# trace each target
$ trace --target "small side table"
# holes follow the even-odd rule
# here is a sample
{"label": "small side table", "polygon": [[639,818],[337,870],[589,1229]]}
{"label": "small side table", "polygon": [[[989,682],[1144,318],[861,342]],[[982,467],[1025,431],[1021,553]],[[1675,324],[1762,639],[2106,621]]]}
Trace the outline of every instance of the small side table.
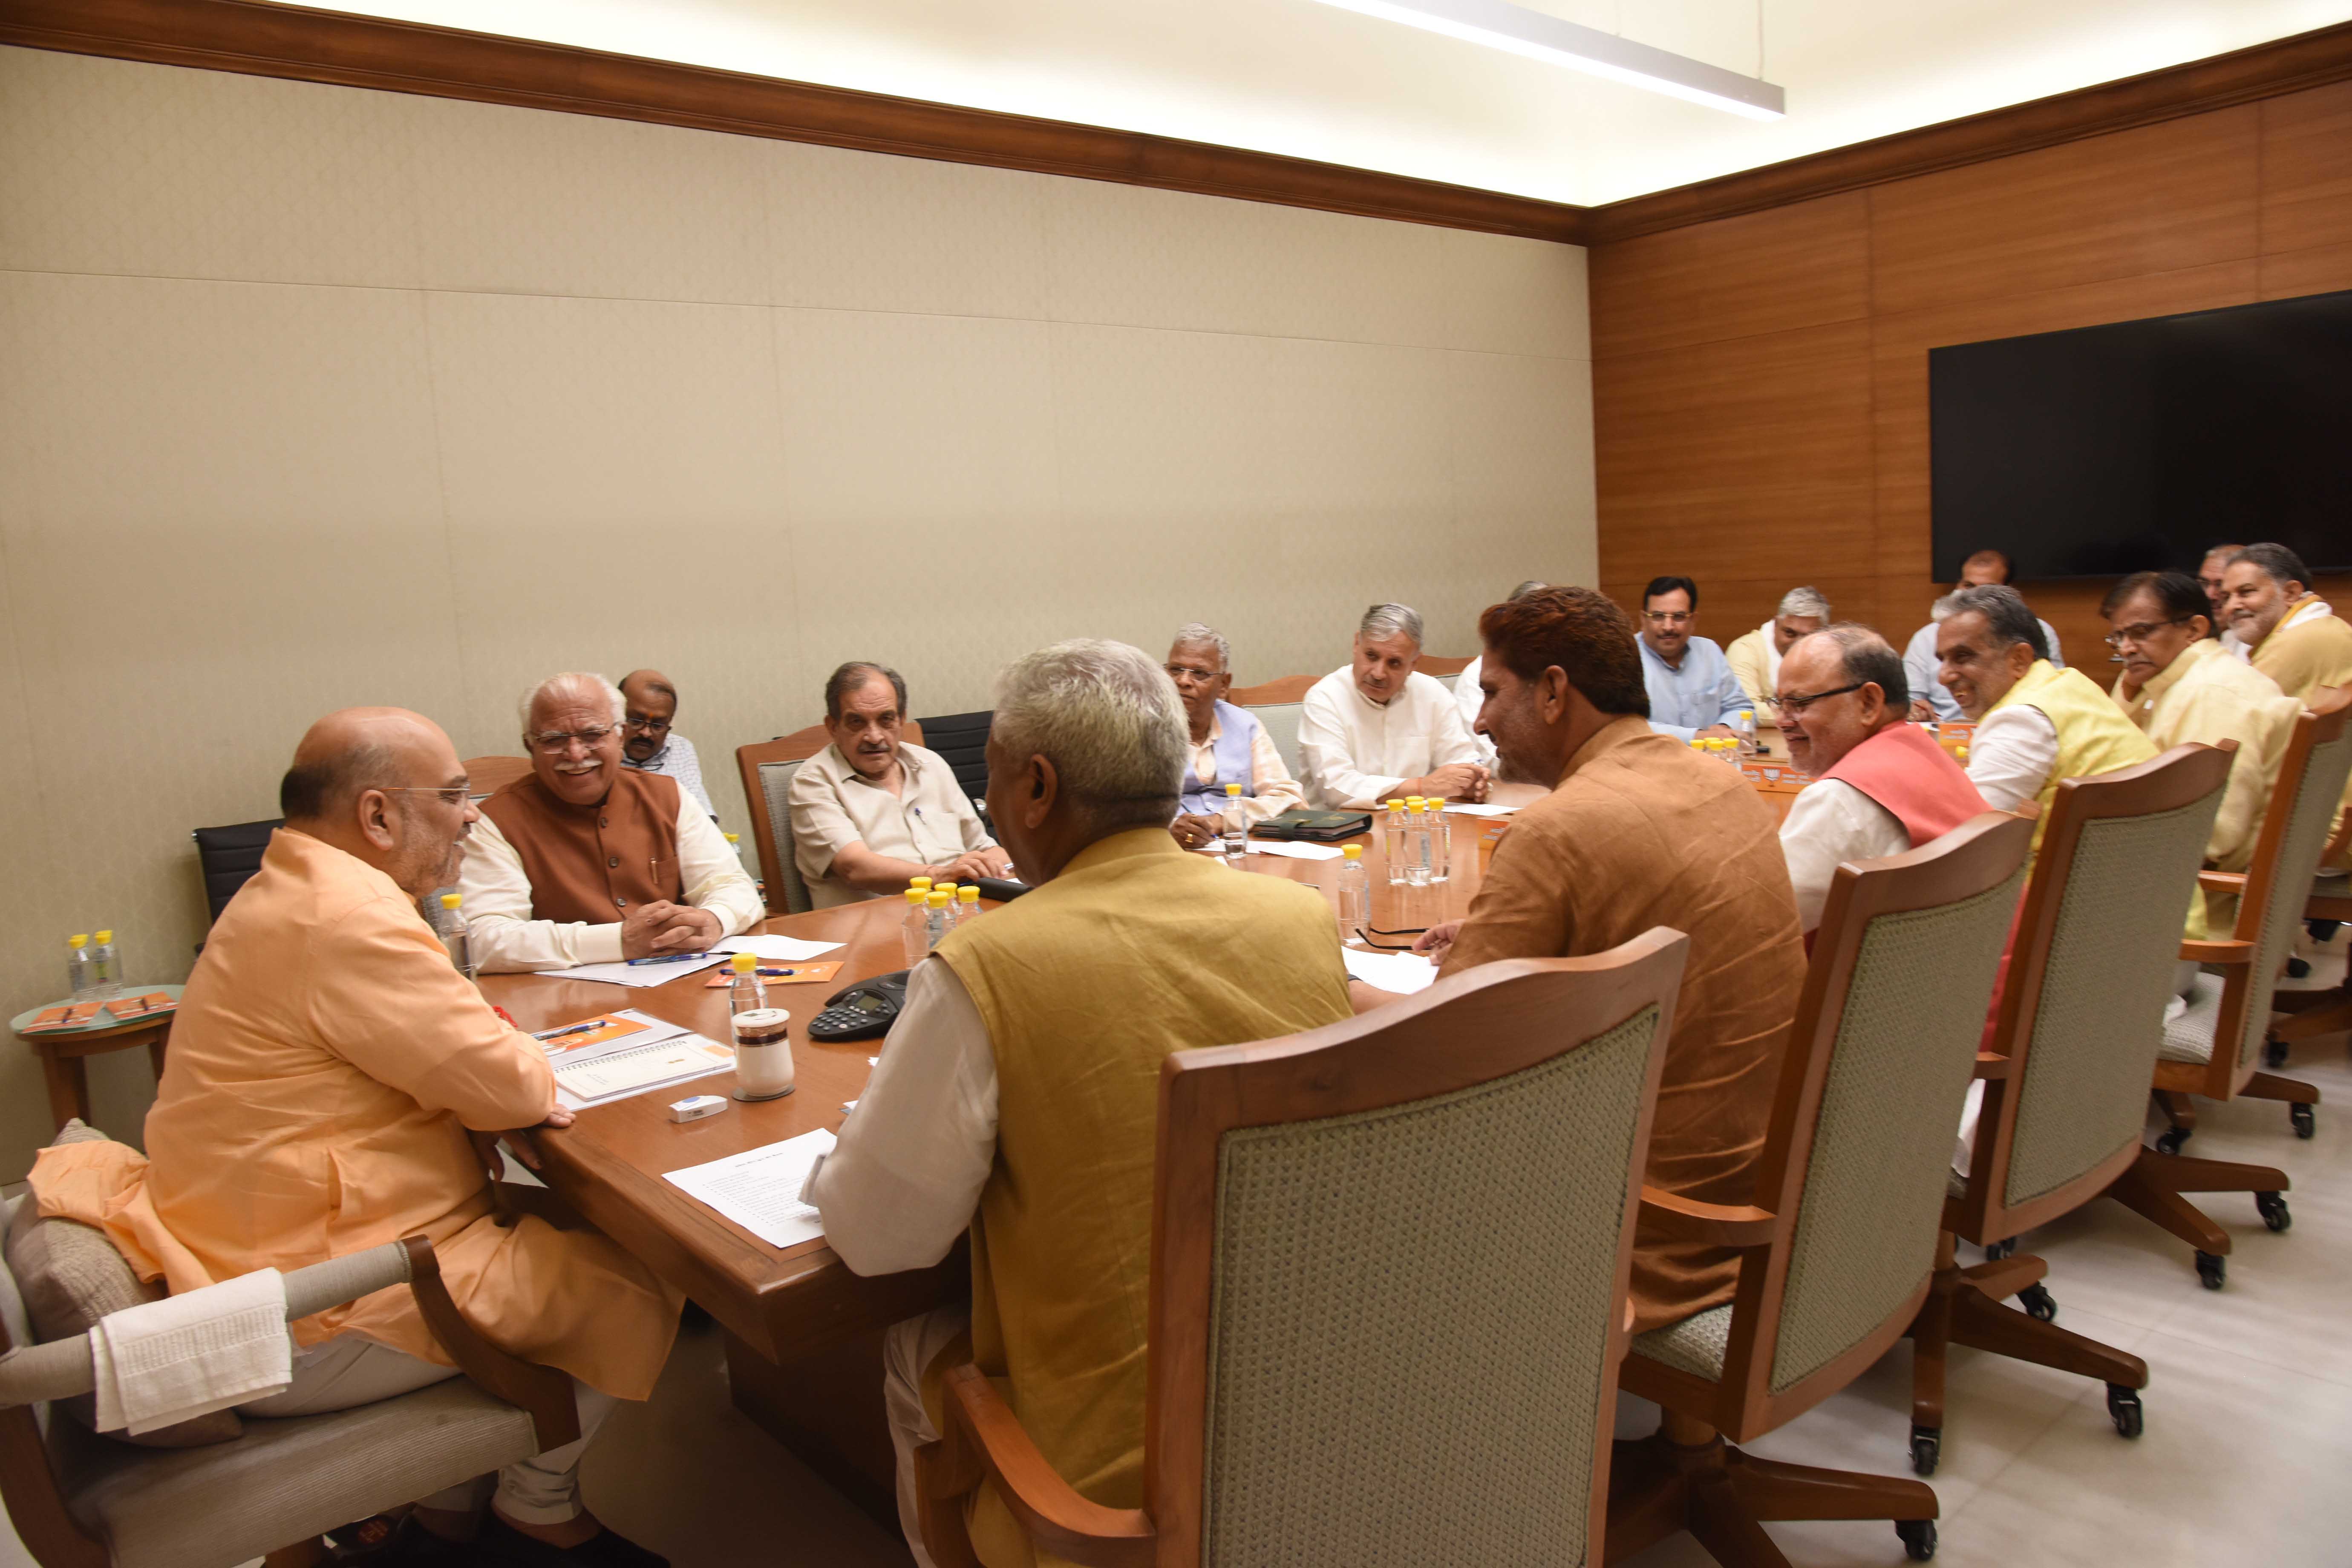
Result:
{"label": "small side table", "polygon": [[[141,1046],[147,1047],[158,1085],[163,1075],[171,1027],[177,1013],[124,1023],[94,1021],[82,1028],[25,1033],[23,1028],[42,1012],[61,1003],[48,1003],[16,1016],[10,1028],[40,1057],[53,1119],[58,1130],[77,1116],[88,1124],[92,1115],[86,1070],[85,1058]],[[140,985],[132,994],[162,991],[179,1000],[183,988],[178,985]],[[110,1017],[101,1011],[100,1021]]]}

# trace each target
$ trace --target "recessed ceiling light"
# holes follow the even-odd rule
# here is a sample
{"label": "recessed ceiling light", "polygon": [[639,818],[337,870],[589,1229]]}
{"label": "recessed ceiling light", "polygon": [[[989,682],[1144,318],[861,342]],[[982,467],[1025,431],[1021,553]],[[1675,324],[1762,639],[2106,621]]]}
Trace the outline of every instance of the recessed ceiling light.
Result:
{"label": "recessed ceiling light", "polygon": [[1780,86],[1500,0],[1320,0],[1323,4],[1534,58],[1758,120],[1772,120],[1785,116],[1785,93]]}

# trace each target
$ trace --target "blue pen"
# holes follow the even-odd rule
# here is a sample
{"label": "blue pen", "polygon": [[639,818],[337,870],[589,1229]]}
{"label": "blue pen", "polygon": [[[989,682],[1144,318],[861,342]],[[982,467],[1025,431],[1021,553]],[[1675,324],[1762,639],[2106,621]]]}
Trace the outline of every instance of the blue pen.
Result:
{"label": "blue pen", "polygon": [[650,965],[705,959],[712,956],[705,951],[688,953],[651,956],[625,961],[628,965],[635,966]]}

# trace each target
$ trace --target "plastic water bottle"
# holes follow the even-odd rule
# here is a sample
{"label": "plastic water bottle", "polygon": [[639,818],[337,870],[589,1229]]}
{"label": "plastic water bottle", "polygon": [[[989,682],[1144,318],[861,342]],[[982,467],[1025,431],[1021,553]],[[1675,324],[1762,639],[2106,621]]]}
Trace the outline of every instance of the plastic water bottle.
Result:
{"label": "plastic water bottle", "polygon": [[957,895],[957,922],[960,926],[978,918],[982,911],[980,905],[981,892],[976,886],[966,885],[959,888]]}
{"label": "plastic water bottle", "polygon": [[740,835],[733,833],[725,833],[724,837],[737,855],[740,862],[743,865],[748,874],[754,874],[755,870],[753,867],[748,851],[741,842]]}
{"label": "plastic water bottle", "polygon": [[1416,796],[1406,799],[1405,864],[1405,884],[1413,887],[1428,886],[1430,879],[1429,846],[1426,824],[1426,799]]}
{"label": "plastic water bottle", "polygon": [[1406,879],[1405,872],[1407,840],[1406,828],[1406,803],[1402,797],[1387,800],[1384,820],[1384,852],[1387,879],[1391,886],[1402,885]]}
{"label": "plastic water bottle", "polygon": [[1236,864],[1245,852],[1247,839],[1245,808],[1241,805],[1243,786],[1238,783],[1229,783],[1224,785],[1226,800],[1222,816],[1222,845],[1223,856],[1228,864]]}
{"label": "plastic water bottle", "polygon": [[1743,710],[1734,714],[1730,721],[1734,735],[1738,758],[1753,757],[1757,752],[1757,720],[1753,710]]}
{"label": "plastic water bottle", "polygon": [[739,952],[731,956],[730,963],[733,976],[730,989],[730,1016],[767,1008],[768,1005],[763,984],[757,972],[758,959],[753,953]]}
{"label": "plastic water bottle", "polygon": [[75,1003],[95,999],[94,956],[89,950],[89,937],[88,933],[79,933],[68,938],[69,995]]}
{"label": "plastic water bottle", "polygon": [[1429,852],[1429,879],[1433,884],[1444,884],[1450,879],[1450,818],[1441,799],[1426,802]]}
{"label": "plastic water bottle", "polygon": [[1369,876],[1362,860],[1362,845],[1349,844],[1342,847],[1343,861],[1339,870],[1337,886],[1339,921],[1344,941],[1357,941],[1370,925]]}
{"label": "plastic water bottle", "polygon": [[929,952],[928,918],[928,886],[909,886],[905,894],[907,910],[902,925],[903,952],[907,965],[910,968],[920,961]]}
{"label": "plastic water bottle", "polygon": [[456,969],[470,981],[478,981],[477,967],[472,958],[467,923],[460,911],[462,899],[459,893],[450,892],[440,895],[438,910],[434,921],[436,931]]}
{"label": "plastic water bottle", "polygon": [[950,895],[943,889],[936,887],[927,895],[926,951],[933,949],[952,931],[953,916],[950,910]]}
{"label": "plastic water bottle", "polygon": [[935,893],[944,893],[946,897],[945,914],[945,931],[952,931],[958,922],[961,913],[958,897],[961,890],[959,884],[952,881],[934,882],[931,891]]}
{"label": "plastic water bottle", "polygon": [[122,993],[120,963],[111,929],[96,931],[94,942],[90,948],[93,995],[100,999],[115,997]]}

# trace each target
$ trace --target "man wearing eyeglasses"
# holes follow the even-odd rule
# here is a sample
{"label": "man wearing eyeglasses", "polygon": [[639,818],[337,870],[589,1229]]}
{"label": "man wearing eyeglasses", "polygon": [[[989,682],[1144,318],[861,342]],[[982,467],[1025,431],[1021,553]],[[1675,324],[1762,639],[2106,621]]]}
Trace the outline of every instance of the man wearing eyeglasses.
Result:
{"label": "man wearing eyeglasses", "polygon": [[603,676],[570,671],[543,681],[522,699],[523,739],[533,772],[488,796],[467,847],[460,889],[473,956],[482,971],[530,971],[699,952],[765,917],[756,889],[710,816],[669,776],[622,766],[625,699]]}
{"label": "man wearing eyeglasses", "polygon": [[2269,676],[2240,660],[2211,637],[2210,598],[2200,582],[2176,572],[2141,572],[2121,580],[2100,607],[2113,629],[2105,640],[2120,669],[2110,695],[2159,751],[2188,742],[2216,744],[2227,738],[2239,742],[2219,814],[2209,837],[2205,863],[2215,870],[2242,871],[2250,863],[2261,822],[2301,703],[2284,694]]}
{"label": "man wearing eyeglasses", "polygon": [[1649,697],[1651,728],[1681,740],[1733,736],[1731,720],[1747,712],[1752,724],[1754,707],[1720,648],[1713,640],[1694,635],[1698,593],[1695,581],[1684,576],[1662,576],[1653,579],[1644,590],[1638,636],[1644,684]]}
{"label": "man wearing eyeglasses", "polygon": [[1957,762],[1906,719],[1909,700],[1904,659],[1883,637],[1863,626],[1835,625],[1797,639],[1782,656],[1775,690],[1791,762],[1816,778],[1792,803],[1780,833],[1802,929],[1811,942],[1838,865],[1919,848],[1990,808]]}
{"label": "man wearing eyeglasses", "polygon": [[641,668],[625,676],[618,685],[624,699],[622,765],[631,770],[671,775],[714,819],[716,813],[703,782],[693,742],[671,730],[678,701],[677,689],[660,671]]}
{"label": "man wearing eyeglasses", "polygon": [[1183,847],[1199,849],[1220,841],[1230,783],[1241,784],[1241,807],[1245,822],[1255,823],[1303,805],[1303,795],[1263,727],[1250,712],[1223,700],[1232,684],[1228,640],[1206,625],[1193,623],[1179,628],[1163,668],[1175,686],[1190,726],[1190,762],[1180,790],[1179,812],[1170,830]]}

